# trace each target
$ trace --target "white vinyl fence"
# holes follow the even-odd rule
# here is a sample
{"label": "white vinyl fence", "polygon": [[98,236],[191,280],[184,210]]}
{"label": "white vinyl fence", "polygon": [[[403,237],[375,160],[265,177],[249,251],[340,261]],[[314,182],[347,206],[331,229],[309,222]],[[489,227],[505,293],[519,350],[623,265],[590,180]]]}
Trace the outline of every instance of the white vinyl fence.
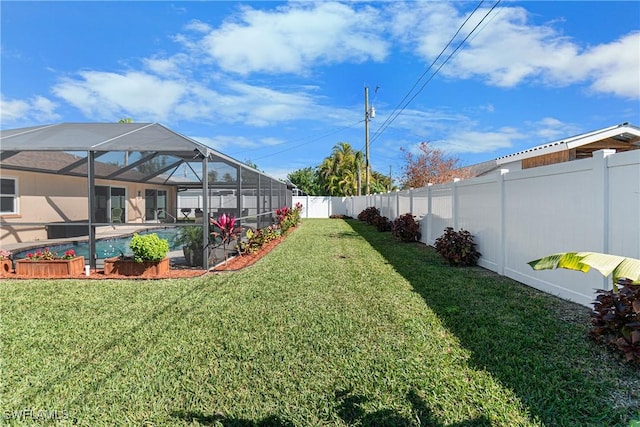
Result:
{"label": "white vinyl fence", "polygon": [[511,172],[503,170],[495,175],[405,191],[349,198],[327,197],[294,197],[293,203],[300,202],[304,205],[303,218],[325,218],[335,213],[356,217],[365,207],[374,206],[392,220],[399,215],[411,212],[421,222],[422,242],[432,245],[448,225],[457,230],[462,228],[472,233],[482,255],[479,265],[533,287],[586,306],[591,306],[596,289],[611,289],[610,278],[603,278],[596,270],[585,273],[563,270],[533,271],[526,262],[554,253],[568,251],[594,251],[626,256],[640,259],[640,150],[616,153],[612,149],[595,152],[593,158]]}

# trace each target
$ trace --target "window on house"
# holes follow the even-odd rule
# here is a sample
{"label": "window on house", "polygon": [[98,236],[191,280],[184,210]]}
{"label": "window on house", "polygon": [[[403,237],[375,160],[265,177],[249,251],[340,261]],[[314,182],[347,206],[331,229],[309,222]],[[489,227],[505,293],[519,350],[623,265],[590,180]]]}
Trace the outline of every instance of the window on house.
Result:
{"label": "window on house", "polygon": [[17,179],[2,177],[4,178],[0,178],[0,214],[18,214]]}

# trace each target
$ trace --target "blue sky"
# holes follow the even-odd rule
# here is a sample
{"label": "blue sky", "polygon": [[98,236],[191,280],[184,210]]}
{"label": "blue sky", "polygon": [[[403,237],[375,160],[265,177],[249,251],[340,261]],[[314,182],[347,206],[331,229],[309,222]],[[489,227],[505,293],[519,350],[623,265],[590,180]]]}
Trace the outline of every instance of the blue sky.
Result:
{"label": "blue sky", "polygon": [[488,160],[543,143],[624,122],[640,126],[640,2],[531,2],[503,1],[490,11],[496,2],[310,2],[192,2],[188,1],[92,2],[1,2],[1,128],[5,129],[59,122],[115,122],[126,116],[137,122],[159,122],[241,161],[250,160],[267,173],[282,178],[295,169],[318,166],[337,142],[347,142],[364,152],[364,87],[369,87],[369,99],[377,114],[370,122],[370,156],[373,169],[397,178],[404,163],[400,147],[411,150],[422,141],[428,141],[469,165]]}

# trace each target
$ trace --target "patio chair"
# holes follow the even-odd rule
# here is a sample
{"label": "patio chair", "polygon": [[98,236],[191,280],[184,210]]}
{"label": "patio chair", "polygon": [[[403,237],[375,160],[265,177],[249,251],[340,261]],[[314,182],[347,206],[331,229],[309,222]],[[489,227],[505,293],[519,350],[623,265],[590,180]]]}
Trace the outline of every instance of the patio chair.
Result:
{"label": "patio chair", "polygon": [[122,217],[123,209],[121,208],[117,208],[117,207],[111,209],[111,222],[114,223],[122,223]]}

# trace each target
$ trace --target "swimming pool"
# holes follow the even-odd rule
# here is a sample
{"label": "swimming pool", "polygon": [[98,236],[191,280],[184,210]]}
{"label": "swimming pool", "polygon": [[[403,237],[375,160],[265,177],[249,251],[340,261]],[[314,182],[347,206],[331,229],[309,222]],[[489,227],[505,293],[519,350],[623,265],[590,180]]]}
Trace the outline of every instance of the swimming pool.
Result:
{"label": "swimming pool", "polygon": [[[131,241],[132,235],[115,238],[103,239],[96,241],[96,259],[103,259],[122,255],[129,256],[133,255],[129,247]],[[80,242],[72,242],[64,244],[48,246],[50,251],[56,253],[60,256],[64,254],[67,250],[74,250],[77,256],[84,256],[87,261],[89,258],[89,245],[87,241]],[[178,228],[168,228],[164,229],[158,229],[142,231],[138,234],[145,234],[156,233],[160,238],[165,239],[169,242],[170,250],[180,249],[181,245],[175,243],[176,237],[178,232]],[[28,253],[32,253],[39,249],[43,250],[45,246],[41,246],[14,253],[14,260],[26,258]]]}

